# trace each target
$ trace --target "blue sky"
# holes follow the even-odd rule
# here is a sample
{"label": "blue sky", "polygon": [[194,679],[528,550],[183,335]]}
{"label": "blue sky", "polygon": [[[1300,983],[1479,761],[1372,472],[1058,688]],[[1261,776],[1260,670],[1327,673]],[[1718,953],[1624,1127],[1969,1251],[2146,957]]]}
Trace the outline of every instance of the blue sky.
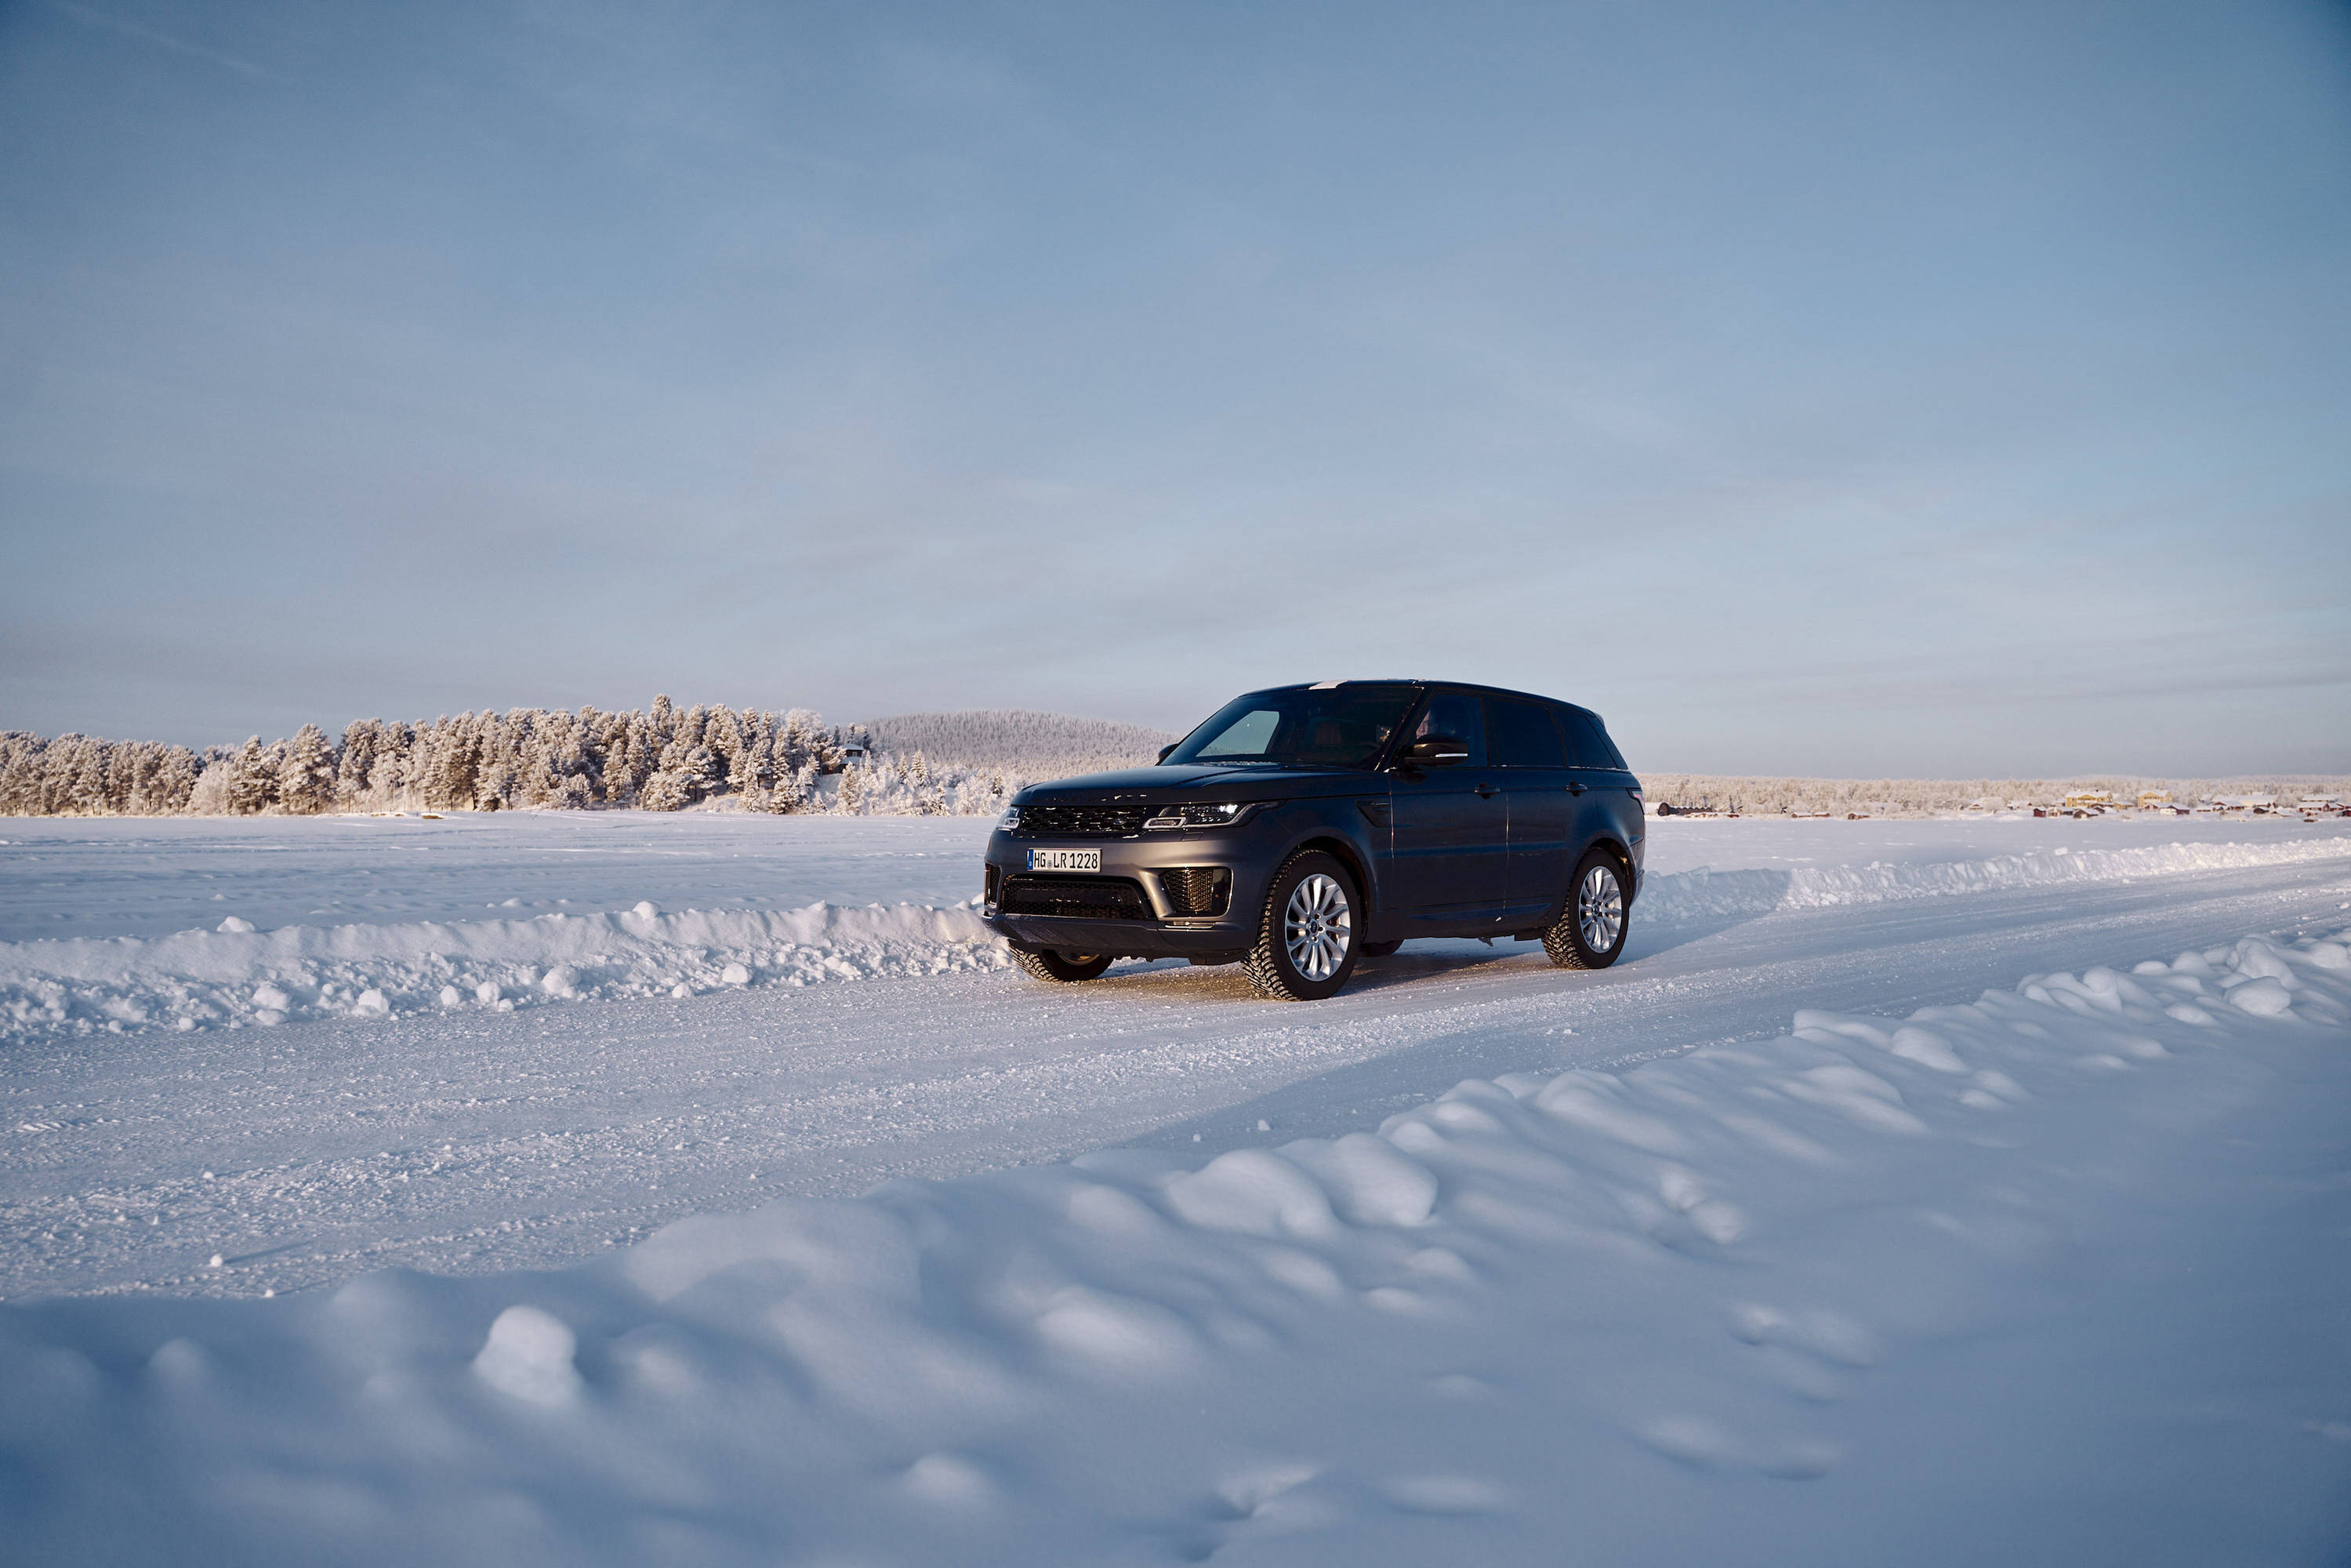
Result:
{"label": "blue sky", "polygon": [[699,5],[12,3],[0,25],[0,727],[204,741],[490,706],[642,706],[653,694],[857,716],[1010,705],[1183,727],[1249,685],[1343,675],[1443,674],[1541,689],[1603,710],[1639,768],[1853,775],[2351,769],[2351,8],[2265,4]]}

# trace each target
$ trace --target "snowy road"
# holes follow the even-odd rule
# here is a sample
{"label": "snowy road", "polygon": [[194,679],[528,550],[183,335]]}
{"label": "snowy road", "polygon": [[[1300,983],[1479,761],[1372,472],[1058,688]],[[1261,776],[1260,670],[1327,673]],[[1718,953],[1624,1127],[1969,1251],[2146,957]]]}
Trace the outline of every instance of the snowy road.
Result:
{"label": "snowy road", "polygon": [[[1094,986],[1053,991],[1001,973],[969,973],[402,1019],[347,1018],[256,1029],[29,1040],[10,1048],[0,1174],[0,1293],[287,1291],[392,1265],[467,1274],[573,1262],[687,1213],[741,1210],[777,1195],[849,1195],[898,1176],[947,1176],[1130,1143],[1196,1152],[1364,1128],[1465,1078],[1624,1063],[1783,1031],[1799,1006],[1897,1016],[1921,1006],[1967,1001],[2028,971],[2108,964],[2234,939],[2244,932],[2314,930],[2351,901],[2351,858],[2337,856],[2262,867],[1636,925],[1626,960],[1604,975],[1564,975],[1530,947],[1424,943],[1365,969],[1349,994],[1310,1009],[1259,1003],[1233,972],[1129,965]],[[1912,824],[1866,824],[1844,842],[1881,862]],[[894,866],[919,851],[865,848]]]}

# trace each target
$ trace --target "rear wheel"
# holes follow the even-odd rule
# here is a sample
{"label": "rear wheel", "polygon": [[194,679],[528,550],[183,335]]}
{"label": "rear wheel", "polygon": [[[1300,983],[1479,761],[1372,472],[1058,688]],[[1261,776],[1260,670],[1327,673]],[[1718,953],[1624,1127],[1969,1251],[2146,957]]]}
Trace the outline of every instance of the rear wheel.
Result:
{"label": "rear wheel", "polygon": [[1091,980],[1101,976],[1113,960],[1110,955],[1084,955],[1050,950],[1033,951],[1015,949],[1015,960],[1023,971],[1036,979],[1056,982],[1076,982]]}
{"label": "rear wheel", "polygon": [[1565,968],[1597,969],[1611,966],[1622,952],[1627,930],[1627,900],[1623,867],[1608,851],[1594,847],[1581,862],[1561,918],[1541,936],[1545,951],[1554,964]]}
{"label": "rear wheel", "polygon": [[1262,995],[1274,999],[1319,1000],[1335,994],[1348,980],[1361,947],[1355,925],[1355,893],[1346,870],[1332,855],[1309,851],[1294,856],[1273,880],[1261,916],[1258,940],[1243,962],[1251,984]]}

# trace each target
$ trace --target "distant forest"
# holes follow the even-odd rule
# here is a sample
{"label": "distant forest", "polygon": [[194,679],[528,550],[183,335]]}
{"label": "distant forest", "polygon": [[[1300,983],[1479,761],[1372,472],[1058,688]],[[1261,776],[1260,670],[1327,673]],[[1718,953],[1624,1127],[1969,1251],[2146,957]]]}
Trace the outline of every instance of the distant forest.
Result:
{"label": "distant forest", "polygon": [[[335,739],[310,724],[286,739],[196,750],[162,743],[0,732],[0,816],[308,815],[340,811],[539,809],[727,810],[864,815],[992,813],[1029,782],[1147,763],[1174,735],[1141,727],[1018,710],[913,715],[837,727],[806,708],[775,712],[716,705],[679,708],[664,695],[645,712],[492,710],[418,723],[359,720]],[[2351,793],[2351,782],[2338,778],[2170,779],[2107,776],[2059,779],[1845,779],[1643,773],[1648,800],[1683,810],[1919,816],[2018,803],[2053,804],[2074,790],[2105,789],[2128,800],[2144,789],[2169,789],[2183,803],[2225,794]]]}
{"label": "distant forest", "polygon": [[994,811],[1027,780],[1002,768],[932,768],[923,755],[872,756],[864,726],[832,727],[806,708],[778,713],[702,704],[681,709],[662,695],[647,712],[492,710],[416,723],[364,719],[348,726],[338,741],[312,724],[286,739],[196,750],[162,743],[0,732],[0,815],[308,815],[374,810],[626,809],[673,811],[712,802],[766,812],[951,814]]}

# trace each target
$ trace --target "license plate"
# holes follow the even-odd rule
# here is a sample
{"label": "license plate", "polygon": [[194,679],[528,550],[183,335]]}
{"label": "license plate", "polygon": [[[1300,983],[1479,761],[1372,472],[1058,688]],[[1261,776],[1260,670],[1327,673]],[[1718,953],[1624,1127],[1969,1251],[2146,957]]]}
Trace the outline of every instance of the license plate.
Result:
{"label": "license plate", "polygon": [[1060,872],[1099,873],[1102,867],[1100,849],[1033,849],[1028,852],[1028,869],[1032,872]]}

